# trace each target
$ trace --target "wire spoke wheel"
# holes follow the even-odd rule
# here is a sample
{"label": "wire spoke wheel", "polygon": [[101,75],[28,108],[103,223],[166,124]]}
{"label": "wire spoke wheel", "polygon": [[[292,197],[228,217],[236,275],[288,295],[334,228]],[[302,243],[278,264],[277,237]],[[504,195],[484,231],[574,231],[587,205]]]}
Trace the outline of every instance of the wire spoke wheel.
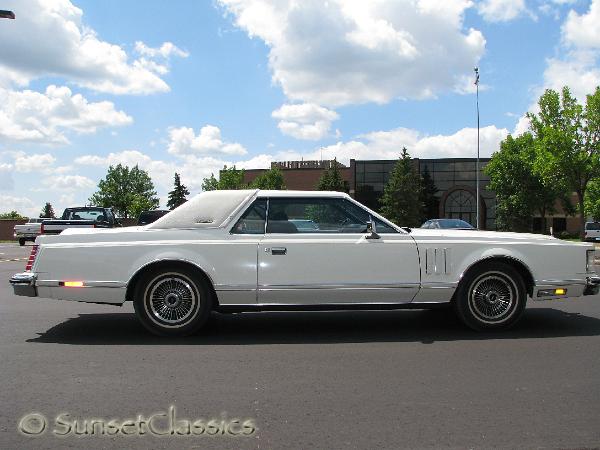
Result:
{"label": "wire spoke wheel", "polygon": [[513,280],[500,272],[486,272],[475,279],[471,285],[469,292],[468,304],[471,311],[478,319],[486,323],[496,323],[501,322],[509,318],[513,311],[516,303],[517,292],[517,288]]}
{"label": "wire spoke wheel", "polygon": [[146,292],[146,307],[152,320],[157,322],[164,326],[176,327],[181,326],[188,322],[194,315],[198,308],[200,300],[198,293],[192,281],[183,275],[173,273],[163,275],[156,278],[151,282]]}

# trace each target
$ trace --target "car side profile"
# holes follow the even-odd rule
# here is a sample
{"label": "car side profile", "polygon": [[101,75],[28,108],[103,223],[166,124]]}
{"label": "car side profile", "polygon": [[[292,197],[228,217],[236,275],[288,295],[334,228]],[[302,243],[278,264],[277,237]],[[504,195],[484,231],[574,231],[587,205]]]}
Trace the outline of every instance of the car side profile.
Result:
{"label": "car side profile", "polygon": [[336,192],[239,190],[204,192],[147,226],[113,229],[69,229],[57,236],[39,236],[24,273],[14,275],[10,280],[17,295],[120,305],[132,300],[138,319],[151,332],[161,335],[186,335],[194,333],[204,325],[211,311],[228,312],[279,310],[393,309],[451,306],[466,325],[477,330],[490,330],[511,327],[521,316],[528,300],[550,300],[598,293],[600,280],[593,271],[593,249],[590,244],[572,243],[541,235],[464,230],[410,229],[397,226],[344,193]]}

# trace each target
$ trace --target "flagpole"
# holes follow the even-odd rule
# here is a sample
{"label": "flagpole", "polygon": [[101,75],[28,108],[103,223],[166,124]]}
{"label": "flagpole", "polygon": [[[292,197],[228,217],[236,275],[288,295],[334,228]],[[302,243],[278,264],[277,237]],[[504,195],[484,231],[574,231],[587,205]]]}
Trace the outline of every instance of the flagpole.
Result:
{"label": "flagpole", "polygon": [[476,172],[476,228],[480,230],[480,127],[479,104],[478,94],[479,82],[479,71],[478,66],[474,68],[475,75],[476,95],[477,121],[477,149]]}

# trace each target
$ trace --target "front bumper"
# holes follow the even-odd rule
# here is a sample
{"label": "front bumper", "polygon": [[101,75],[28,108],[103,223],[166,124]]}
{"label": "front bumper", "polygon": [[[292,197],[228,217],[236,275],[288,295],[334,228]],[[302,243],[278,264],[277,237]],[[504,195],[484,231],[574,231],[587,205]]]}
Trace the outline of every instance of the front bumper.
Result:
{"label": "front bumper", "polygon": [[36,279],[35,273],[27,272],[22,272],[24,273],[19,273],[12,276],[9,281],[13,288],[15,295],[33,297],[37,297],[37,291],[35,283]]}
{"label": "front bumper", "polygon": [[587,278],[587,282],[586,287],[584,290],[583,295],[595,295],[599,293],[600,291],[600,276],[592,276]]}

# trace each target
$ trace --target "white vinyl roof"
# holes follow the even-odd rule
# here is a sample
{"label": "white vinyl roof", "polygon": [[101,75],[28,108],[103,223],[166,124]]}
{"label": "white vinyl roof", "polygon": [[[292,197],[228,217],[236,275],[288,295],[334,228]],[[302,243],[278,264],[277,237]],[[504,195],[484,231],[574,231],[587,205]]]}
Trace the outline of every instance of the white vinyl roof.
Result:
{"label": "white vinyl roof", "polygon": [[246,204],[248,200],[256,194],[257,190],[216,190],[203,192],[197,195],[185,203],[148,226],[148,228],[156,229],[175,228],[213,228],[221,225],[237,212],[239,208]]}

